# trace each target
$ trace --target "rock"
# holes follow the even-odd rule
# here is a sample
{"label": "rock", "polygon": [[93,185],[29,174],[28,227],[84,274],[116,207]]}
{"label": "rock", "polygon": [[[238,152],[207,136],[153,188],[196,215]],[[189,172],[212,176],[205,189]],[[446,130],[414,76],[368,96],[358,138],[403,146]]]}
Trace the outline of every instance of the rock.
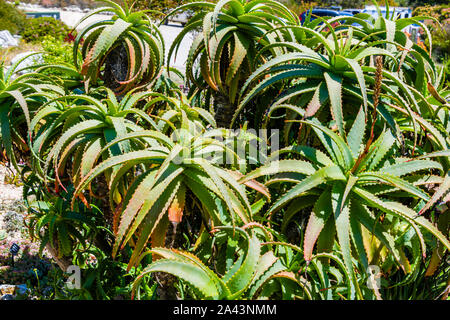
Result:
{"label": "rock", "polygon": [[[43,63],[42,53],[38,53],[31,51],[27,51],[29,52],[25,52],[17,54],[11,61],[11,65],[13,65],[18,62],[20,61],[20,62],[17,67],[16,70],[21,70],[19,69],[27,68],[40,63]],[[31,69],[27,69],[29,70],[24,70],[17,73],[19,74],[23,74],[29,72],[31,72]]]}
{"label": "rock", "polygon": [[15,293],[16,287],[15,285],[0,285],[0,293],[3,295],[8,295],[6,294],[13,295]]}
{"label": "rock", "polygon": [[21,284],[19,285],[0,285],[0,296],[1,294],[0,300],[13,300],[17,295],[22,296],[27,295],[30,291],[30,289],[28,289],[26,284]]}
{"label": "rock", "polygon": [[0,31],[0,47],[18,46],[19,43],[18,43],[17,39],[14,38],[8,30],[2,30],[4,31]]}
{"label": "rock", "polygon": [[12,232],[20,230],[23,226],[23,215],[17,212],[13,211],[9,211],[5,213],[3,218],[7,232]]}
{"label": "rock", "polygon": [[447,206],[445,202],[441,202],[436,205],[436,210],[441,214],[445,212],[449,207]]}
{"label": "rock", "polygon": [[28,293],[29,289],[28,289],[26,284],[21,284],[16,286],[16,291],[18,295],[24,295]]}
{"label": "rock", "polygon": [[53,292],[53,288],[49,286],[47,286],[43,289],[42,294],[47,297],[51,295]]}
{"label": "rock", "polygon": [[20,239],[22,231],[25,228],[23,220],[24,218],[22,213],[10,210],[3,213],[0,210],[0,229],[3,229],[6,233],[6,238],[13,239]]}

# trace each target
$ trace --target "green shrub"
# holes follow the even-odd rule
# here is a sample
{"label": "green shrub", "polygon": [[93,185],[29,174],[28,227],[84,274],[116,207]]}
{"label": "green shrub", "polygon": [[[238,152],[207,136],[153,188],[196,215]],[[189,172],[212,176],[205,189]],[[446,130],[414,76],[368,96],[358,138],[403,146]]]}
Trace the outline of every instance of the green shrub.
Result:
{"label": "green shrub", "polygon": [[42,47],[45,52],[43,57],[45,63],[50,64],[71,64],[73,60],[72,49],[72,45],[60,39],[47,35],[41,39],[42,43]]}
{"label": "green shrub", "polygon": [[450,19],[450,4],[445,4],[447,5],[438,5],[432,6],[426,5],[428,6],[422,6],[415,8],[413,12],[413,16],[429,16],[435,18],[440,22],[442,23],[446,20]]}
{"label": "green shrub", "polygon": [[23,28],[25,24],[26,20],[26,16],[21,11],[17,10],[14,6],[7,3],[3,0],[0,0],[0,30],[9,30],[13,34],[20,32]]}
{"label": "green shrub", "polygon": [[444,69],[444,73],[446,82],[446,86],[450,86],[450,56],[448,55],[446,55],[444,59],[443,65]]}
{"label": "green shrub", "polygon": [[[429,16],[434,18],[439,21],[440,25],[431,19],[425,20],[425,24],[427,24],[431,31],[432,38],[433,52],[439,62],[443,56],[450,51],[450,5],[446,5],[434,6],[427,6],[417,7],[413,12],[413,16]],[[426,50],[429,50],[428,46]]]}
{"label": "green shrub", "polygon": [[26,26],[22,33],[22,36],[25,41],[30,42],[42,41],[42,37],[44,37],[50,34],[57,39],[63,40],[69,32],[69,27],[61,21],[50,17],[40,17],[27,20]]}
{"label": "green shrub", "polygon": [[446,24],[441,27],[440,29],[439,27],[433,30],[432,35],[432,42],[434,53],[435,53],[437,57],[442,57],[445,53],[449,53],[450,51],[450,24]]}

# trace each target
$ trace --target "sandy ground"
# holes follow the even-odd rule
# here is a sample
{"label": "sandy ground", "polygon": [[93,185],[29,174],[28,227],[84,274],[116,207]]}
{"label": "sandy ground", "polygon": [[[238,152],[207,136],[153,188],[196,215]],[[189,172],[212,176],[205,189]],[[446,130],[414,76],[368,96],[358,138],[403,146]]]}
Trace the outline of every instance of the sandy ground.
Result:
{"label": "sandy ground", "polygon": [[18,187],[13,184],[5,184],[5,175],[11,175],[4,166],[0,165],[0,239],[6,237],[7,240],[14,240],[22,238],[21,232],[23,228],[23,216],[25,209],[22,203],[22,187]]}
{"label": "sandy ground", "polygon": [[0,165],[0,201],[12,201],[21,200],[22,196],[22,187],[18,187],[12,184],[5,184],[5,175],[7,174],[9,175],[6,168],[2,165]]}
{"label": "sandy ground", "polygon": [[[52,12],[59,11],[60,13],[61,20],[70,27],[74,27],[82,17],[84,17],[88,13],[73,12],[60,9],[59,10],[42,8],[38,9],[32,9],[23,7],[22,9],[26,12]],[[175,67],[184,73],[185,67],[190,45],[192,44],[193,38],[191,35],[187,35],[182,42],[178,51],[177,57],[172,57],[170,65]],[[165,49],[166,59],[170,47],[176,37],[182,30],[181,24],[175,24],[163,25],[159,27],[165,42]],[[101,14],[96,14],[81,23],[77,28],[78,31],[91,23],[103,20],[109,20],[112,16]]]}

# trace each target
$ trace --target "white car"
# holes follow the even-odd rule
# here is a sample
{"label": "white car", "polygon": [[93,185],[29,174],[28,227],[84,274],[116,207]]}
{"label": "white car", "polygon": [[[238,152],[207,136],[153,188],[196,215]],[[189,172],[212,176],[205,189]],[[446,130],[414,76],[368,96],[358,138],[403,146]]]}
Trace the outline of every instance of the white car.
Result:
{"label": "white car", "polygon": [[[399,18],[408,18],[412,17],[412,10],[411,8],[401,7],[390,7],[389,10],[390,14],[394,13],[395,11],[395,15]],[[366,13],[370,14],[374,19],[378,18],[378,12],[376,8],[372,6],[368,6],[361,12]],[[382,16],[386,16],[386,8],[384,7],[380,7],[380,9]]]}
{"label": "white car", "polygon": [[[394,13],[396,15],[397,19],[406,18],[411,18],[412,16],[412,9],[410,8],[396,7],[391,7],[389,10],[390,14]],[[371,15],[374,19],[377,19],[379,15],[377,9],[372,7],[366,7],[362,12],[362,13],[366,13]],[[411,33],[411,29],[418,27],[415,25],[411,25],[401,30],[405,32]],[[384,16],[386,15],[386,8],[384,7],[380,7],[381,15]]]}
{"label": "white car", "polygon": [[164,24],[167,25],[168,25],[169,22],[179,23],[184,27],[187,22],[192,15],[188,12],[181,12],[173,16],[170,16],[168,20],[165,20]]}

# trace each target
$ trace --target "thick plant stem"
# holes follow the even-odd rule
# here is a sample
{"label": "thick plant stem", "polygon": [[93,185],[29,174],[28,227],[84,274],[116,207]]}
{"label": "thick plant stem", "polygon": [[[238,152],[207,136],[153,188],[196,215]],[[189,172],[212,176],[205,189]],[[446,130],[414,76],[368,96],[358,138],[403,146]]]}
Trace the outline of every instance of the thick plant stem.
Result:
{"label": "thick plant stem", "polygon": [[161,272],[157,272],[154,274],[156,280],[158,284],[157,290],[157,295],[160,300],[179,300],[179,297],[177,295],[177,288],[175,287],[175,283],[177,279],[176,277],[170,274]]}
{"label": "thick plant stem", "polygon": [[103,77],[106,86],[112,90],[116,90],[120,85],[117,81],[122,81],[127,78],[128,70],[128,58],[126,48],[122,45],[120,45],[110,51],[105,61],[105,67]]}
{"label": "thick plant stem", "polygon": [[[164,300],[179,300],[178,292],[175,286],[177,279],[174,275],[167,273],[161,272],[157,272],[154,274],[157,282],[158,283],[157,292],[159,299]],[[167,235],[165,238],[165,247],[170,248],[174,247],[175,241],[177,237],[177,233],[181,233],[181,230],[177,228],[177,224],[172,223],[168,224]]]}
{"label": "thick plant stem", "polygon": [[215,119],[218,127],[229,128],[231,124],[231,120],[232,120],[235,109],[235,107],[229,103],[228,98],[223,95],[220,93],[214,93],[213,98],[214,96],[215,114]]}
{"label": "thick plant stem", "polygon": [[58,254],[56,249],[49,243],[47,243],[46,246],[46,248],[49,252],[54,260],[58,265],[63,272],[66,272],[67,268],[72,264],[70,260],[66,257],[58,257]]}

